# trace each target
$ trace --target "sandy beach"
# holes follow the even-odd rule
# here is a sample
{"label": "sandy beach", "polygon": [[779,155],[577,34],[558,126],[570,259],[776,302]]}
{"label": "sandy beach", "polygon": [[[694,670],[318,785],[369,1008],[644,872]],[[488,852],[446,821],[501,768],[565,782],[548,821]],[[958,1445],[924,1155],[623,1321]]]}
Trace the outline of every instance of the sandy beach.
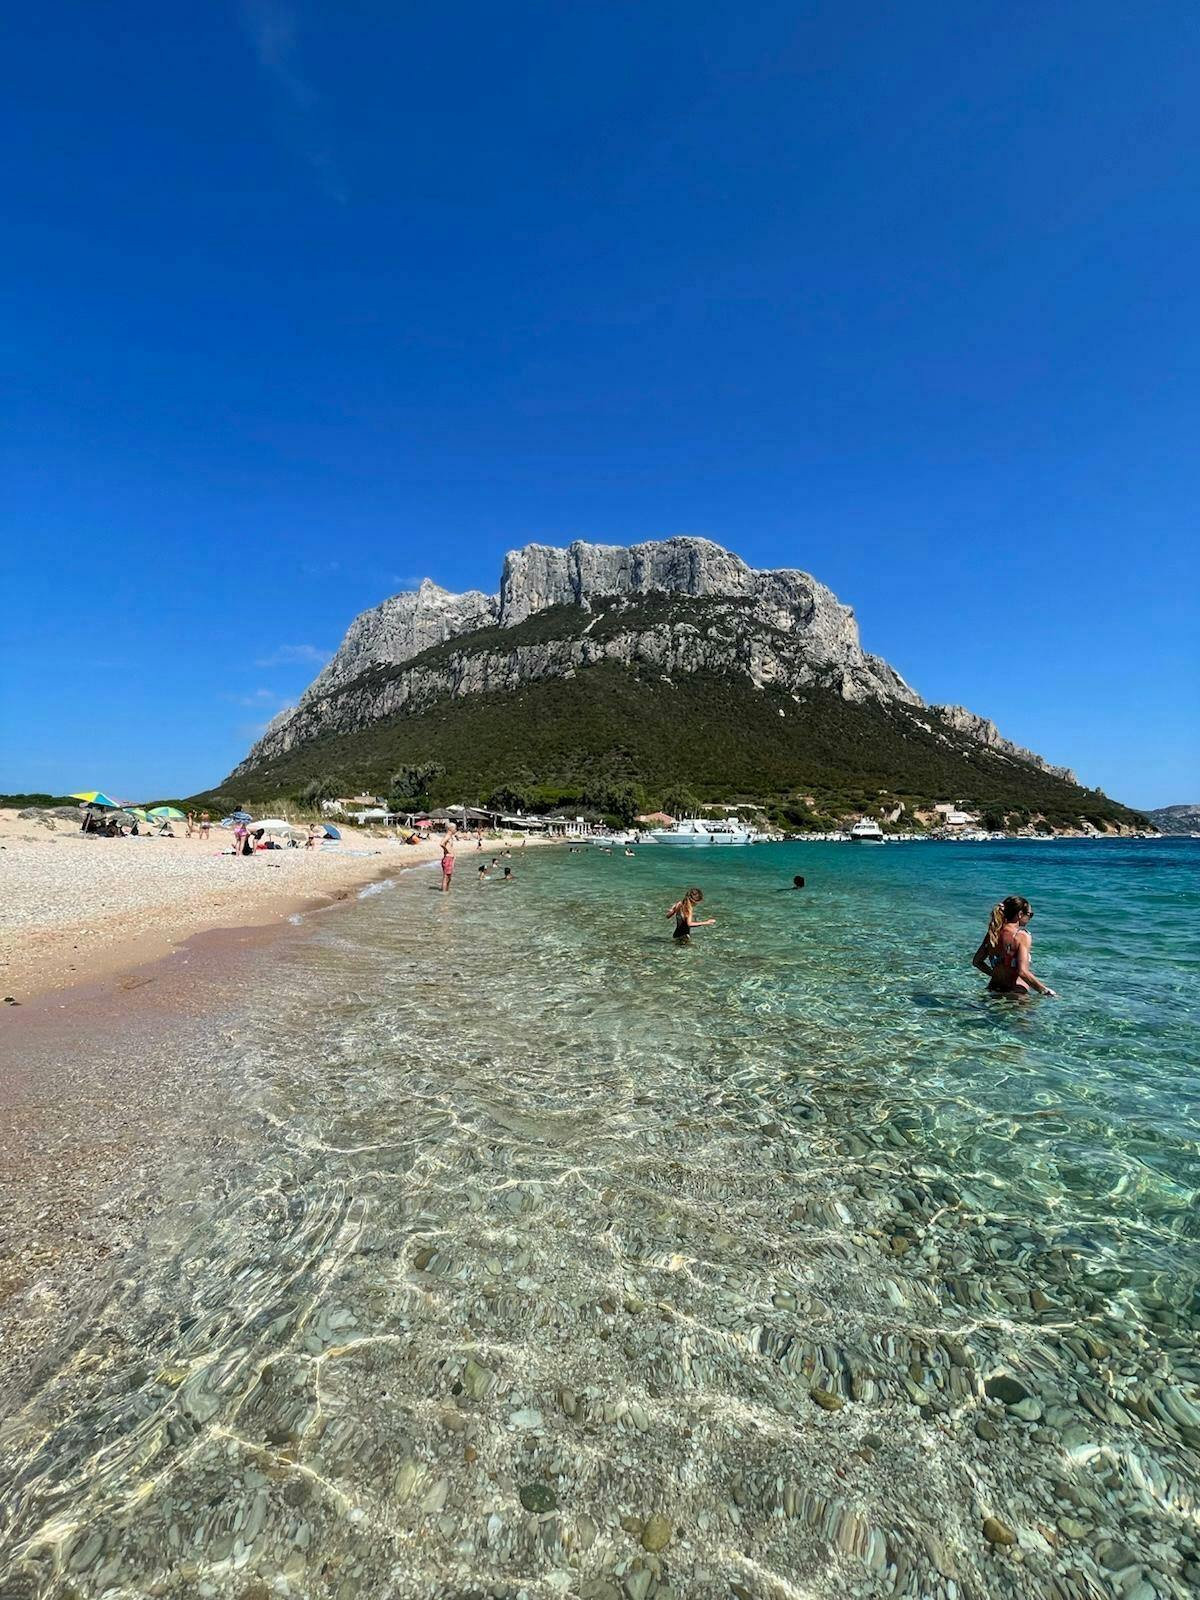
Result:
{"label": "sandy beach", "polygon": [[[0,995],[20,1003],[38,994],[98,981],[165,956],[191,936],[209,929],[273,925],[303,909],[344,899],[368,882],[441,856],[437,839],[409,846],[396,839],[347,831],[341,846],[271,850],[245,859],[229,855],[230,834],[215,827],[208,840],[184,837],[184,823],[174,824],[178,837],[107,838],[82,835],[76,823],[66,819],[21,818],[14,810],[0,810]],[[464,840],[463,855],[476,849]]]}

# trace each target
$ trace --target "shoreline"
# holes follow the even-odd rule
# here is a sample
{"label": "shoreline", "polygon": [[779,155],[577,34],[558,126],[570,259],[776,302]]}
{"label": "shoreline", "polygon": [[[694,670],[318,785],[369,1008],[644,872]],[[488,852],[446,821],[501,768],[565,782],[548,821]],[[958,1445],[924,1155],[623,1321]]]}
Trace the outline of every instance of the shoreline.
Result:
{"label": "shoreline", "polygon": [[[284,850],[259,853],[245,861],[221,853],[224,835],[217,829],[209,840],[84,838],[70,821],[54,827],[0,810],[0,884],[6,907],[0,922],[0,994],[6,1013],[33,1000],[114,981],[184,950],[198,934],[279,928],[292,918],[350,901],[362,887],[439,859],[441,845],[435,838],[410,847],[395,839],[368,837],[352,840],[361,850]],[[494,841],[480,854],[512,847]],[[460,856],[476,854],[473,842]]]}
{"label": "shoreline", "polygon": [[[228,1042],[239,1037],[244,1004],[238,996],[248,963],[271,958],[282,940],[303,938],[318,914],[356,906],[365,889],[435,865],[441,850],[434,841],[411,847],[393,844],[370,858],[327,856],[341,869],[305,892],[265,893],[239,917],[219,898],[194,907],[191,917],[94,950],[92,959],[64,966],[61,927],[26,967],[34,979],[17,1003],[0,1008],[0,1013],[0,1191],[0,1345],[7,1354],[0,1392],[6,1405],[20,1405],[39,1381],[46,1363],[65,1360],[132,1250],[179,1211],[194,1213],[216,1204],[212,1165],[226,1166],[246,1129],[223,1101],[221,1061],[202,1049],[184,1066],[193,1038],[208,1038],[214,1025]],[[14,994],[12,966],[0,967],[0,993]],[[152,1076],[138,1070],[151,1055],[157,1062]],[[189,1126],[188,1152],[180,1149],[179,1130]],[[161,1040],[170,1050],[147,1048]]]}

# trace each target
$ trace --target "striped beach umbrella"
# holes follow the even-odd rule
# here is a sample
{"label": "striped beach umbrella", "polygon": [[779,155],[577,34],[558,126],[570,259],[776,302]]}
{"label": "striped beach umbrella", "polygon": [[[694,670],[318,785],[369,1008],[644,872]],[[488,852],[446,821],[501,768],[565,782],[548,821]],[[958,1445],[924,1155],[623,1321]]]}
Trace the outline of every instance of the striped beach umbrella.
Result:
{"label": "striped beach umbrella", "polygon": [[71,797],[99,808],[119,809],[120,803],[110,798],[103,791],[85,791],[73,793]]}

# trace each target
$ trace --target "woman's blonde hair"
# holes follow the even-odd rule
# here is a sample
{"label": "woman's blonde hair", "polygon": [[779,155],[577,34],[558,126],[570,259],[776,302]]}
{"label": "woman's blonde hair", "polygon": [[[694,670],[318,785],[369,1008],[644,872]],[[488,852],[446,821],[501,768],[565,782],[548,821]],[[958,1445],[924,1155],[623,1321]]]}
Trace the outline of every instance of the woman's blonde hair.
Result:
{"label": "woman's blonde hair", "polygon": [[692,887],[687,890],[685,894],[684,899],[694,905],[700,903],[703,899],[703,892],[697,887]]}
{"label": "woman's blonde hair", "polygon": [[1032,909],[1028,900],[1021,896],[1010,895],[993,907],[990,916],[985,941],[989,949],[994,949],[998,942],[1000,932],[1007,922],[1015,921],[1021,916],[1031,913]]}

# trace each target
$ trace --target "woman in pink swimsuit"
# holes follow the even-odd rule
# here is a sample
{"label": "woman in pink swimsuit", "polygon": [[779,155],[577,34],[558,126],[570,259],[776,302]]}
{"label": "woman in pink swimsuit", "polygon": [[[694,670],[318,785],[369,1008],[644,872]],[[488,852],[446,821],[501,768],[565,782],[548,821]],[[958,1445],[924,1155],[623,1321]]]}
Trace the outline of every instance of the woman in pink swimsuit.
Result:
{"label": "woman in pink swimsuit", "polygon": [[441,845],[442,853],[441,865],[442,877],[442,892],[449,892],[452,885],[452,880],[455,864],[455,835],[452,828],[444,838]]}

